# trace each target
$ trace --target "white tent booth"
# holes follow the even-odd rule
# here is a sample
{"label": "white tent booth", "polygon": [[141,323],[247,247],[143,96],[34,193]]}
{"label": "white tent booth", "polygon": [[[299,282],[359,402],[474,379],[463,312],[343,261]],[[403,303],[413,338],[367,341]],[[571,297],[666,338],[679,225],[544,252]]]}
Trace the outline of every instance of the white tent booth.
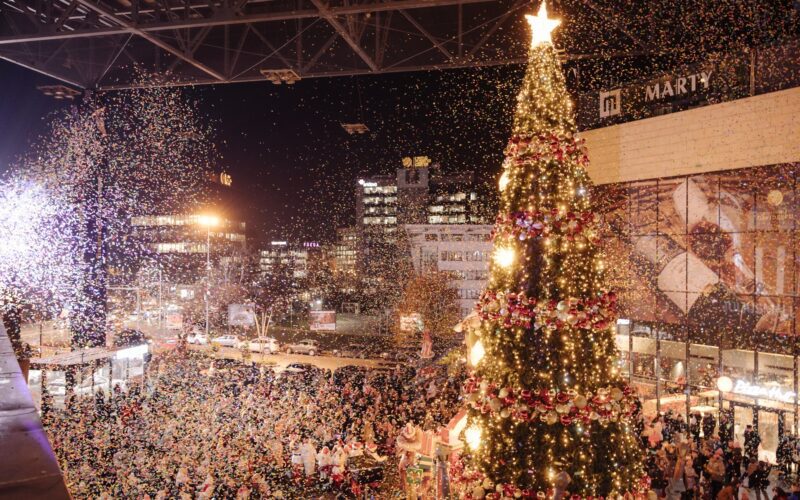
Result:
{"label": "white tent booth", "polygon": [[41,396],[45,389],[52,397],[54,407],[63,407],[65,402],[69,372],[74,372],[73,392],[77,396],[90,396],[100,390],[107,394],[117,385],[124,389],[132,383],[141,382],[145,376],[147,364],[150,358],[150,346],[146,343],[138,345],[119,347],[98,347],[77,350],[44,358],[31,358],[31,368],[29,372],[28,384],[36,406],[41,407]]}

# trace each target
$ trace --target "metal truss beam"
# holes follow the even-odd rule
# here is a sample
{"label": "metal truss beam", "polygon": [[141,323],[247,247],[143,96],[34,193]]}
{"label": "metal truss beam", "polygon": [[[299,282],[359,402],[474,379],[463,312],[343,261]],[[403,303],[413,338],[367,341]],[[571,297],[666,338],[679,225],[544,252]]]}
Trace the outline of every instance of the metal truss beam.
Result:
{"label": "metal truss beam", "polygon": [[79,88],[86,88],[86,85],[68,77],[65,77],[55,73],[47,69],[40,68],[35,66],[0,54],[0,58],[14,64],[25,68],[43,75],[69,84]]}
{"label": "metal truss beam", "polygon": [[[86,6],[99,13],[97,9],[103,9],[104,15],[118,20],[118,27],[100,27],[88,29],[78,29],[67,31],[53,31],[49,25],[41,25],[43,30],[37,33],[0,37],[0,45],[4,45],[67,39],[109,36],[114,35],[148,33],[181,29],[284,21],[299,19],[324,17],[319,9],[306,9],[246,14],[239,14],[223,9],[206,18],[184,19],[158,23],[136,23],[128,21],[123,16],[132,16],[132,12],[114,11],[97,4],[81,0],[81,4]],[[356,14],[362,14],[401,10],[422,9],[466,4],[489,3],[497,0],[396,0],[392,1],[356,4],[348,6],[330,7],[325,6],[325,11],[332,17]],[[193,5],[192,8],[209,8],[207,4]]]}
{"label": "metal truss beam", "polygon": [[[375,72],[368,68],[349,70],[342,70],[311,72],[302,75],[303,78],[326,78],[342,76],[356,76],[382,74],[389,74],[471,68],[523,64],[527,63],[528,59],[527,56],[479,61],[463,59],[459,60],[455,59],[451,62],[446,64],[437,64],[384,67]],[[190,86],[218,84],[218,81],[211,79],[200,79],[200,80],[153,83],[149,85],[115,85],[101,86],[99,90],[104,91],[123,90],[150,86],[154,87],[173,86]],[[252,74],[229,79],[227,83],[239,83],[264,82],[264,76]],[[595,54],[565,54],[559,58],[563,61],[575,61],[594,58]],[[645,55],[647,53],[641,52],[621,52],[604,55],[609,58],[620,57],[632,57]]]}
{"label": "metal truss beam", "polygon": [[[438,64],[407,66],[398,66],[382,68],[375,72],[368,68],[349,70],[341,70],[313,72],[302,75],[302,78],[326,78],[344,76],[358,76],[382,74],[391,74],[413,72],[436,71],[452,69],[499,66],[514,64],[522,64],[528,61],[526,56],[514,58],[483,61],[456,61],[450,64]],[[121,90],[145,87],[174,87],[208,85],[219,84],[219,81],[212,79],[201,79],[189,81],[161,82],[142,85],[126,84],[101,86],[98,90],[105,91]],[[225,83],[240,83],[265,82],[264,76],[252,74],[245,76],[241,76],[230,79]]]}
{"label": "metal truss beam", "polygon": [[379,70],[378,66],[360,45],[351,35],[349,31],[341,23],[331,12],[325,3],[321,0],[311,0],[314,5],[319,9],[320,16],[324,18],[339,34],[342,38],[352,49],[367,65],[374,73]]}
{"label": "metal truss beam", "polygon": [[450,53],[444,45],[440,42],[432,35],[415,19],[411,15],[405,11],[401,9],[400,13],[426,38],[449,60],[453,59],[453,54]]}
{"label": "metal truss beam", "polygon": [[116,14],[105,7],[95,4],[88,0],[78,0],[82,5],[118,24],[132,33],[145,39],[160,48],[211,76],[215,78],[220,82],[225,81],[226,77],[220,73],[179,50],[155,36],[140,29],[132,23],[120,18]]}

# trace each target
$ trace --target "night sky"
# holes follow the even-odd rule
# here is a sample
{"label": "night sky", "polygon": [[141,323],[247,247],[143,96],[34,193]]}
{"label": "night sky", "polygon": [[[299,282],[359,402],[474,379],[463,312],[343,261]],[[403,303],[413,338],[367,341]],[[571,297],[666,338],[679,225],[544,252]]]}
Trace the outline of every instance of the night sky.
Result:
{"label": "night sky", "polygon": [[[293,86],[276,86],[268,82],[185,88],[217,130],[217,143],[224,167],[232,176],[254,237],[267,240],[271,238],[332,240],[336,228],[353,223],[355,207],[354,185],[360,175],[393,173],[403,156],[427,154],[447,172],[474,170],[482,182],[492,182],[500,170],[502,151],[509,134],[515,96],[522,73],[520,67],[493,68],[375,76],[303,80]],[[0,137],[0,169],[5,169],[41,134],[48,114],[65,103],[43,95],[35,86],[53,82],[36,73],[0,60],[0,108],[4,130]],[[369,134],[349,136],[341,127],[339,122],[364,122],[370,129]]]}
{"label": "night sky", "polygon": [[[404,155],[428,155],[446,171],[474,170],[482,181],[494,183],[500,168],[503,146],[509,136],[514,100],[524,69],[520,66],[402,74],[303,80],[293,86],[275,86],[268,82],[185,88],[216,130],[216,141],[224,169],[231,173],[254,237],[266,238],[331,240],[336,228],[353,223],[354,215],[354,185],[360,175],[394,172]],[[778,0],[767,2],[743,2],[736,0],[716,0],[704,2],[623,2],[629,17],[620,21],[632,33],[647,40],[653,52],[628,59],[586,59],[581,70],[581,88],[587,90],[634,80],[641,75],[669,71],[719,52],[734,52],[745,47],[779,45],[800,36],[800,1]],[[41,94],[35,86],[55,82],[31,71],[0,60],[0,173],[23,152],[42,130],[48,113],[64,104]],[[582,10],[575,8],[566,17],[575,19],[568,40],[572,53],[599,53],[630,42],[630,36],[617,33],[609,40],[599,39],[594,11],[589,11],[585,26],[579,21]],[[372,132],[363,136],[349,136],[341,127],[340,122],[364,122]]]}

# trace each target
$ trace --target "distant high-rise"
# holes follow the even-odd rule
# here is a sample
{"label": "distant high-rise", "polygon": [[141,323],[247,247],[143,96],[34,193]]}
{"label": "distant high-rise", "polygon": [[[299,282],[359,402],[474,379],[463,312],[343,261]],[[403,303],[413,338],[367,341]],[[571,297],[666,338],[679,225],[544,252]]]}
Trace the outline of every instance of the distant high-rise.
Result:
{"label": "distant high-rise", "polygon": [[366,298],[374,294],[379,299],[374,302],[386,302],[393,285],[402,283],[396,274],[402,271],[399,266],[408,261],[408,241],[398,230],[410,225],[479,225],[488,223],[487,210],[476,186],[474,174],[468,171],[455,174],[446,174],[427,156],[404,157],[393,175],[379,175],[358,179],[356,189],[356,211],[357,219],[355,229],[358,240],[355,262],[355,272]]}
{"label": "distant high-rise", "polygon": [[389,234],[395,232],[398,225],[411,224],[485,224],[489,219],[476,186],[474,173],[470,171],[453,174],[443,174],[437,164],[431,164],[429,158],[425,156],[403,158],[402,167],[397,169],[395,175],[378,175],[359,179],[356,188],[356,205],[357,227],[369,233]]}
{"label": "distant high-rise", "polygon": [[492,225],[462,224],[412,224],[403,226],[408,236],[408,250],[415,271],[421,274],[432,271],[447,272],[450,277],[450,283],[457,293],[460,314],[465,317],[472,311],[488,279],[489,264],[492,248]]}
{"label": "distant high-rise", "polygon": [[157,260],[166,280],[175,282],[192,283],[205,276],[207,251],[213,264],[241,263],[246,246],[246,224],[241,218],[241,209],[236,201],[237,197],[233,189],[231,176],[225,172],[209,175],[207,190],[203,198],[187,204],[181,213],[155,214],[133,217],[131,223],[134,234],[144,242],[151,260]]}

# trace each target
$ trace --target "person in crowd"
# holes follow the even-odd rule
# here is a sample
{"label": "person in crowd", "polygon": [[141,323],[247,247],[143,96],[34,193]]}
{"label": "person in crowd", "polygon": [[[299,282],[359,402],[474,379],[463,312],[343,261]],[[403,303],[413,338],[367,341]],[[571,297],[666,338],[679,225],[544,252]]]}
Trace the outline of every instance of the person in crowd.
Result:
{"label": "person in crowd", "polygon": [[701,428],[701,417],[699,413],[696,412],[691,414],[689,420],[688,425],[689,433],[695,444],[699,444],[700,440]]}
{"label": "person in crowd", "polygon": [[717,498],[724,484],[726,472],[726,468],[723,459],[723,453],[721,449],[717,449],[711,457],[705,467],[709,477],[711,497],[713,499]]}
{"label": "person in crowd", "polygon": [[[69,487],[75,498],[144,498],[179,499],[316,498],[337,479],[340,487],[347,487],[353,458],[368,449],[372,453],[357,460],[391,456],[397,461],[396,436],[407,421],[432,431],[447,423],[461,407],[460,399],[464,372],[453,376],[439,375],[435,395],[430,389],[430,379],[420,380],[414,367],[401,367],[389,372],[347,366],[332,373],[312,368],[303,373],[277,375],[268,370],[261,373],[246,365],[209,372],[209,359],[191,352],[174,354],[153,372],[147,390],[114,386],[110,399],[101,393],[90,397],[68,397],[68,410],[51,407],[45,425]],[[359,441],[364,437],[372,441],[369,448]]]}
{"label": "person in crowd", "polygon": [[760,461],[753,461],[755,468],[754,472],[750,474],[749,479],[750,488],[755,494],[756,500],[768,500],[767,489],[769,485],[769,470],[766,462]]}
{"label": "person in crowd", "polygon": [[730,445],[733,438],[733,420],[727,410],[720,413],[718,429],[718,435],[721,444],[726,451]]}
{"label": "person in crowd", "polygon": [[704,437],[708,439],[714,435],[716,427],[716,420],[713,414],[708,413],[702,417],[702,421],[701,423]]}
{"label": "person in crowd", "polygon": [[717,500],[736,500],[736,490],[738,489],[734,483],[726,483],[722,488],[716,497]]}
{"label": "person in crowd", "polygon": [[751,424],[748,424],[744,432],[744,439],[745,457],[749,460],[758,460],[758,450],[761,440],[761,439],[758,433]]}
{"label": "person in crowd", "polygon": [[779,486],[774,486],[772,492],[773,490],[773,495],[772,499],[775,500],[788,500],[789,496],[789,494]]}

